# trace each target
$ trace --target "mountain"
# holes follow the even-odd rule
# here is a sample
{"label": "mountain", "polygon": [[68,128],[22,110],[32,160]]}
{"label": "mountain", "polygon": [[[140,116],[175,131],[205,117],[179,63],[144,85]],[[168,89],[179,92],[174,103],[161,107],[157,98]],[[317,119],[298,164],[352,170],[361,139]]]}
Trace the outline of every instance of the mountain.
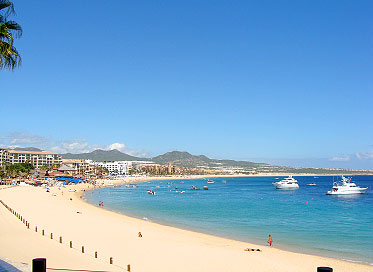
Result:
{"label": "mountain", "polygon": [[[63,159],[89,159],[97,161],[152,161],[158,164],[171,164],[188,168],[202,168],[229,171],[233,168],[240,173],[246,173],[251,171],[267,173],[273,172],[280,173],[290,173],[299,174],[304,173],[311,174],[309,173],[318,174],[347,174],[345,173],[354,174],[367,174],[367,171],[363,172],[358,170],[336,169],[310,168],[278,166],[276,166],[264,163],[258,163],[246,161],[224,160],[211,159],[203,155],[196,156],[184,151],[185,152],[175,151],[170,152],[151,158],[142,158],[129,155],[116,150],[96,150],[89,153],[75,154],[68,153],[66,154],[61,154]],[[373,172],[369,171],[370,175]]]}
{"label": "mountain", "polygon": [[88,159],[96,161],[140,161],[149,160],[145,158],[141,158],[129,155],[125,153],[123,153],[115,149],[113,150],[102,150],[98,149],[88,153],[74,154],[71,153],[61,154],[63,159]]}
{"label": "mountain", "polygon": [[268,165],[266,164],[249,162],[245,161],[223,160],[219,160],[211,159],[203,155],[196,156],[184,151],[185,152],[176,151],[168,152],[162,155],[157,156],[152,158],[142,158],[129,155],[121,152],[117,150],[111,150],[107,151],[98,149],[93,151],[89,153],[73,154],[72,153],[62,154],[62,159],[90,159],[96,161],[152,161],[158,164],[172,164],[189,168],[193,168],[197,167],[204,168],[237,167],[250,168],[264,166]]}
{"label": "mountain", "polygon": [[261,163],[257,163],[245,161],[221,160],[211,159],[203,155],[196,156],[184,151],[185,152],[175,151],[171,151],[173,152],[168,152],[162,155],[151,158],[151,160],[159,164],[166,164],[170,163],[176,165],[186,167],[201,167],[210,168],[233,167],[238,167],[251,168],[255,167],[268,166],[268,164]]}

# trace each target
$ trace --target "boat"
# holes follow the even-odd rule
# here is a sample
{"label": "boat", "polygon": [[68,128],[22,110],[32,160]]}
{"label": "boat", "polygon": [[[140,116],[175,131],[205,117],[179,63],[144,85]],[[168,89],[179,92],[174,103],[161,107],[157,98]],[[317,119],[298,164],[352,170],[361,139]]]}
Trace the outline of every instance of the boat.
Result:
{"label": "boat", "polygon": [[147,192],[148,194],[155,195],[155,191],[154,193],[153,189],[148,189]]}
{"label": "boat", "polygon": [[280,181],[272,183],[275,187],[276,189],[280,189],[291,190],[298,189],[299,187],[297,180],[296,180],[291,176],[288,177]]}
{"label": "boat", "polygon": [[363,188],[362,188],[356,185],[351,179],[352,178],[347,178],[343,176],[341,176],[341,180],[333,183],[333,188],[325,194],[330,195],[341,195],[360,194],[365,193],[365,192],[368,188],[369,187]]}
{"label": "boat", "polygon": [[314,183],[309,183],[311,184],[307,184],[307,186],[316,186],[318,184]]}
{"label": "boat", "polygon": [[200,190],[200,188],[196,186],[193,185],[191,188],[193,190]]}
{"label": "boat", "polygon": [[203,189],[204,190],[208,190],[208,186],[204,186]]}
{"label": "boat", "polygon": [[216,182],[212,180],[209,180],[206,182],[211,184]]}

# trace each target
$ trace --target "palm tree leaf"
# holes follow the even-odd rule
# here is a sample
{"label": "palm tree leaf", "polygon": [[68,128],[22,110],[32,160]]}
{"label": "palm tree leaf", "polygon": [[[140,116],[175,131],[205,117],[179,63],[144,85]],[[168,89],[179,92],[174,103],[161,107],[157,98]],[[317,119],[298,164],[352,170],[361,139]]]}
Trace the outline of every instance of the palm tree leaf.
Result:
{"label": "palm tree leaf", "polygon": [[23,32],[23,31],[20,25],[17,23],[13,21],[7,21],[1,26],[3,26],[9,31],[17,38],[21,37]]}
{"label": "palm tree leaf", "polygon": [[10,14],[15,14],[14,7],[12,2],[8,0],[0,0],[0,70],[5,69],[13,69],[21,64],[21,57],[16,49],[13,45],[14,39],[22,36],[22,29],[20,25],[13,21],[8,21],[7,18]]}
{"label": "palm tree leaf", "polygon": [[11,1],[7,0],[0,0],[0,13],[2,9],[8,9],[4,12],[4,16],[6,17],[10,15],[11,14],[15,14],[14,5]]}

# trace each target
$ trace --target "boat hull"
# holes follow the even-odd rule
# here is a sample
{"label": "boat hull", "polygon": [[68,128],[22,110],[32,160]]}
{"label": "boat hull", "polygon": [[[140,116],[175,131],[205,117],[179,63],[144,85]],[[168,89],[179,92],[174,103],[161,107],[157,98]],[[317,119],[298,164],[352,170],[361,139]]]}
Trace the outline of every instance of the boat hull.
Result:
{"label": "boat hull", "polygon": [[273,184],[276,189],[285,190],[294,190],[299,189],[299,185],[297,184],[285,184],[273,183]]}
{"label": "boat hull", "polygon": [[369,188],[361,188],[358,190],[338,191],[334,191],[332,190],[327,192],[326,194],[329,195],[346,195],[361,194],[365,193],[365,191]]}

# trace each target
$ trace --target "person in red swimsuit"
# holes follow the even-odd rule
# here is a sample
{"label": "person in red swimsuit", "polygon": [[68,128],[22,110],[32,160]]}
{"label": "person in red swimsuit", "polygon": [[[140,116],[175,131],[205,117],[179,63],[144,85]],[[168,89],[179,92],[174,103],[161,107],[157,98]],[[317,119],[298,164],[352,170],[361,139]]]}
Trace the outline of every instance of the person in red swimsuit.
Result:
{"label": "person in red swimsuit", "polygon": [[271,247],[272,245],[272,241],[273,243],[272,237],[273,236],[269,235],[268,242]]}

